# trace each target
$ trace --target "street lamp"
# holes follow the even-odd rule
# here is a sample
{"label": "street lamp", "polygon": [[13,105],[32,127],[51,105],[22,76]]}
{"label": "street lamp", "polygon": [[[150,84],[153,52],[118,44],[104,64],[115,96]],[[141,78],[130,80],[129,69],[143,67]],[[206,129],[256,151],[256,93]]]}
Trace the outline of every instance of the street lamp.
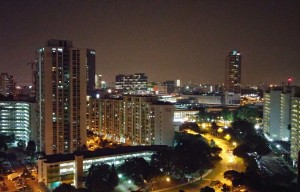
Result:
{"label": "street lamp", "polygon": [[167,182],[170,182],[170,178],[168,176],[166,179]]}

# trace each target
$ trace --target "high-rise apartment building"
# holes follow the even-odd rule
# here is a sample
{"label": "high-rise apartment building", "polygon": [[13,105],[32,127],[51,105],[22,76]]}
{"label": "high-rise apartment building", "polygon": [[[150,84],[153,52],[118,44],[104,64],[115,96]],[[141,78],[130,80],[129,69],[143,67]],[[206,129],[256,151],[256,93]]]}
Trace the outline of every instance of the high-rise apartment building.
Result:
{"label": "high-rise apartment building", "polygon": [[96,53],[94,49],[86,49],[86,58],[87,76],[87,95],[93,95],[93,91],[95,90],[95,85],[96,81],[95,79],[96,61]]}
{"label": "high-rise apartment building", "polygon": [[281,95],[282,91],[280,90],[272,90],[269,92],[265,92],[264,94],[264,98],[263,117],[263,131],[273,139],[278,140],[280,139],[280,123],[281,117],[280,119],[281,109]]}
{"label": "high-rise apartment building", "polygon": [[[73,47],[72,41],[62,40],[49,40],[44,47],[38,50],[37,67],[36,71],[37,75],[36,86],[37,91],[36,96],[38,106],[37,111],[38,111],[39,139],[40,143],[38,145],[41,151],[43,151],[47,154],[69,153],[72,152],[86,143],[86,128],[87,123],[86,118],[86,102],[87,90],[91,90],[89,86],[89,82],[91,77],[89,74],[93,70],[94,60],[87,57],[94,57],[95,53],[90,49],[79,48]],[[89,60],[93,63],[90,66]]]}
{"label": "high-rise apartment building", "polygon": [[291,154],[290,152],[292,161],[293,159],[293,164],[296,166],[299,161],[298,156],[299,151],[300,153],[300,95],[296,97],[292,97],[291,106]]}
{"label": "high-rise apartment building", "polygon": [[13,95],[15,91],[14,92],[15,88],[14,76],[13,78],[13,76],[8,74],[9,73],[1,73],[0,76],[0,94],[4,96]]}
{"label": "high-rise apartment building", "polygon": [[122,74],[116,75],[115,88],[118,90],[122,90],[125,92],[132,92],[130,91],[136,92],[141,91],[145,91],[147,90],[147,86],[148,78],[145,74],[146,73],[137,73],[133,74],[127,75]]}
{"label": "high-rise apartment building", "polygon": [[95,133],[99,133],[99,107],[100,103],[98,98],[88,96],[87,99],[87,130],[91,131]]}
{"label": "high-rise apartment building", "polygon": [[291,135],[289,129],[291,125],[293,115],[292,114],[293,109],[292,108],[292,98],[295,98],[296,95],[300,93],[299,87],[280,87],[278,88],[274,88],[264,93],[264,100],[263,117],[263,121],[264,125],[263,126],[264,132],[268,134],[271,139],[278,140],[284,140],[286,141],[290,139]]}
{"label": "high-rise apartment building", "polygon": [[124,98],[106,99],[100,99],[100,130],[100,134],[105,136],[112,140],[133,145],[164,145],[173,146],[174,128],[173,124],[174,112],[175,107],[171,103],[158,101],[156,97],[152,96],[124,96]]}
{"label": "high-rise apartment building", "polygon": [[240,93],[241,89],[241,55],[239,51],[234,51],[236,50],[232,51],[227,55],[225,65],[225,91],[229,92]]}

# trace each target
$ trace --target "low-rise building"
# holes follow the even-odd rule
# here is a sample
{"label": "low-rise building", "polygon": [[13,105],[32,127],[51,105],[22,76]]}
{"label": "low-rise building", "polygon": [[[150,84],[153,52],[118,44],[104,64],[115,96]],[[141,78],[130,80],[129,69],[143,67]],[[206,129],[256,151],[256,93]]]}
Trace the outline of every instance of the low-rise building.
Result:
{"label": "low-rise building", "polygon": [[88,170],[92,164],[98,164],[103,163],[111,165],[114,164],[116,167],[122,164],[126,159],[136,157],[143,157],[146,161],[150,161],[152,154],[161,149],[166,148],[166,146],[158,146],[130,146],[115,148],[109,148],[101,149],[94,151],[86,151],[69,154],[58,154],[48,155],[38,160],[38,182],[43,182],[48,188],[52,189],[58,186],[63,183],[68,183],[77,187],[84,187],[83,177],[88,174]]}

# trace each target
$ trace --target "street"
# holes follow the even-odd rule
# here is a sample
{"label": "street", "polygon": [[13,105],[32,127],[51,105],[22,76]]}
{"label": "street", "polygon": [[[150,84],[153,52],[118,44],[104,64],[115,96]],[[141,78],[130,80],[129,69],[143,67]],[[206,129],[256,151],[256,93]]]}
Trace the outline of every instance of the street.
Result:
{"label": "street", "polygon": [[216,145],[223,149],[220,155],[222,159],[221,161],[217,163],[214,169],[205,177],[201,180],[178,187],[175,187],[171,189],[159,190],[157,192],[159,191],[178,192],[180,188],[186,192],[199,192],[200,189],[206,186],[209,186],[214,188],[216,192],[221,191],[219,187],[214,186],[210,186],[211,182],[214,181],[219,181],[222,183],[226,183],[227,185],[231,185],[231,182],[223,178],[223,173],[228,170],[235,170],[240,172],[245,170],[245,167],[242,159],[236,157],[232,155],[232,150],[234,149],[234,145],[229,143],[228,141],[223,140],[211,135],[206,135],[204,136],[209,142],[212,138],[215,141]]}

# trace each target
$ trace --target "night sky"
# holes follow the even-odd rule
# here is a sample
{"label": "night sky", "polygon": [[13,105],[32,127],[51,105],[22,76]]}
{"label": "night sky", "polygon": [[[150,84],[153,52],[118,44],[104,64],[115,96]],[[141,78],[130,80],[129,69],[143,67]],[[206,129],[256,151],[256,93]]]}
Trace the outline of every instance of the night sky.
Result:
{"label": "night sky", "polygon": [[0,72],[7,72],[15,76],[17,82],[30,82],[31,76],[31,69],[26,64],[34,59],[36,49],[43,46],[48,39],[59,39],[72,40],[75,47],[92,48],[96,50],[97,73],[103,75],[103,79],[109,82],[114,81],[116,75],[121,73],[125,74],[142,72],[146,73],[150,81],[161,81],[178,79],[203,83],[224,83],[225,56],[233,49],[239,50],[242,55],[242,83],[249,84],[262,82],[279,83],[290,77],[294,78],[294,84],[300,85],[300,0],[259,0],[202,0],[194,1],[182,0],[178,1],[138,0],[103,1],[97,0],[43,0],[38,1],[28,0],[2,0],[0,6]]}

